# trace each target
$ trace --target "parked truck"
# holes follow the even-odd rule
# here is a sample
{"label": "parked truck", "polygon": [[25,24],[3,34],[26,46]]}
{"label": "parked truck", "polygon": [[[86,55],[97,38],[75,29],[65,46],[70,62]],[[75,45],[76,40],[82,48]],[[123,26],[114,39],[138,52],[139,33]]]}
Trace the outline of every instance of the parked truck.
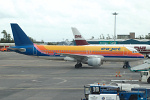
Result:
{"label": "parked truck", "polygon": [[145,82],[150,83],[150,71],[141,71],[141,82]]}

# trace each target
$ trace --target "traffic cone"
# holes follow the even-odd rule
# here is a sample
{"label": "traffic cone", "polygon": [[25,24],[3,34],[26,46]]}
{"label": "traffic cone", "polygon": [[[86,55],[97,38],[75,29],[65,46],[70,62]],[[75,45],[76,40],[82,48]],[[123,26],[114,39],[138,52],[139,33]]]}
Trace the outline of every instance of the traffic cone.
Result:
{"label": "traffic cone", "polygon": [[117,76],[117,71],[116,73],[116,78]]}
{"label": "traffic cone", "polygon": [[120,72],[121,71],[117,72],[116,73],[116,78],[117,76],[121,77]]}

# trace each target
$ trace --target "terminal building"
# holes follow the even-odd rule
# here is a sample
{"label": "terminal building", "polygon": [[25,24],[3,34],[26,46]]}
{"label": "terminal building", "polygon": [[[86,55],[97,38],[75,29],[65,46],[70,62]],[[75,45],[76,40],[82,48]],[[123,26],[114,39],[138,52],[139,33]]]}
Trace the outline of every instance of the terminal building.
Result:
{"label": "terminal building", "polygon": [[107,39],[109,40],[102,39],[99,39],[95,40],[87,40],[88,43],[93,44],[149,44],[150,46],[150,40],[148,39],[116,39],[114,42],[114,39]]}
{"label": "terminal building", "polygon": [[[90,44],[149,44],[150,46],[150,39],[141,39],[143,38],[139,39],[141,38],[136,39],[135,36],[135,32],[131,32],[128,34],[119,34],[117,35],[117,39],[113,40],[115,39],[109,38],[108,37],[105,39],[97,39],[91,38],[93,39],[87,39],[87,42]],[[76,46],[75,40],[74,43]],[[149,35],[150,37],[150,34],[148,34]]]}

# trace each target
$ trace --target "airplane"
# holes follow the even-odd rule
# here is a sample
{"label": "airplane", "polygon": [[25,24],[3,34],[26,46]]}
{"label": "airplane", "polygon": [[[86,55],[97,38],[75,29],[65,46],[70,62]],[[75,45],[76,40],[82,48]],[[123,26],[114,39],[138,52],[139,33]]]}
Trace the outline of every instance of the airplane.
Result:
{"label": "airplane", "polygon": [[92,66],[97,67],[101,65],[103,61],[119,61],[123,62],[128,61],[135,61],[140,60],[144,58],[145,57],[141,54],[135,49],[127,47],[121,46],[67,46],[49,45],[37,45],[32,42],[25,33],[20,27],[19,25],[15,23],[11,23],[11,27],[15,43],[15,46],[7,48],[10,50],[12,50],[18,53],[32,56],[43,57],[47,57],[52,60],[65,60],[74,61],[78,63],[75,66],[75,68],[79,68],[82,67],[82,62],[83,64],[87,64],[90,66]]}

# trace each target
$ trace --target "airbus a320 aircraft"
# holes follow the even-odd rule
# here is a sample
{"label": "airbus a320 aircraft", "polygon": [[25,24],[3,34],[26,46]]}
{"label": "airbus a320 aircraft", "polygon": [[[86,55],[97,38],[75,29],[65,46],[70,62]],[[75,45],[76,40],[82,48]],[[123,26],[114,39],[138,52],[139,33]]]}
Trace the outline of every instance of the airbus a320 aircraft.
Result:
{"label": "airbus a320 aircraft", "polygon": [[132,48],[121,46],[63,46],[45,45],[37,45],[33,43],[19,26],[18,24],[12,23],[11,26],[14,39],[15,43],[15,46],[8,49],[12,50],[16,51],[15,52],[27,55],[42,57],[49,57],[47,58],[56,60],[57,59],[62,60],[66,59],[65,60],[75,61],[78,63],[75,65],[75,69],[76,68],[82,67],[82,63],[87,64],[91,66],[100,66],[103,61],[122,61],[120,62],[129,61],[134,61],[143,59],[144,57],[142,54],[138,53],[138,51]]}

